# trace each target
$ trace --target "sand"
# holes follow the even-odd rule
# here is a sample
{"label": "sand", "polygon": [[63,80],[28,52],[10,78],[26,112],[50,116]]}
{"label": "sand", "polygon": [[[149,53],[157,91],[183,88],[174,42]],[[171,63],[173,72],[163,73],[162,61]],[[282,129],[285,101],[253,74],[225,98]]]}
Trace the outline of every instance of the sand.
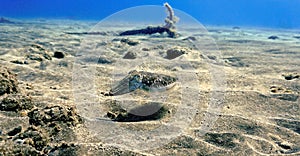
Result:
{"label": "sand", "polygon": [[[270,155],[300,155],[300,97],[300,48],[299,31],[241,27],[236,28],[221,26],[206,26],[208,32],[200,32],[193,28],[181,29],[182,36],[174,39],[156,34],[151,36],[116,36],[117,32],[133,29],[129,26],[106,26],[103,35],[68,34],[65,32],[89,32],[97,22],[58,20],[31,20],[12,24],[0,24],[0,55],[1,73],[11,72],[8,79],[16,79],[19,84],[11,83],[10,88],[17,87],[16,91],[8,91],[1,95],[0,128],[0,155],[11,155],[20,153],[57,155],[65,153],[72,155]],[[157,92],[137,91],[118,96],[104,96],[107,92],[133,69],[180,77],[178,83],[173,87]],[[107,111],[116,116],[140,105],[155,101],[165,107],[164,116],[152,117],[141,120],[135,118],[137,122],[114,122],[108,117]],[[2,106],[13,103],[13,98],[17,104],[11,109]],[[203,44],[197,49],[192,43]],[[267,39],[271,36],[278,36],[278,39]],[[134,52],[125,58],[126,52]]]}

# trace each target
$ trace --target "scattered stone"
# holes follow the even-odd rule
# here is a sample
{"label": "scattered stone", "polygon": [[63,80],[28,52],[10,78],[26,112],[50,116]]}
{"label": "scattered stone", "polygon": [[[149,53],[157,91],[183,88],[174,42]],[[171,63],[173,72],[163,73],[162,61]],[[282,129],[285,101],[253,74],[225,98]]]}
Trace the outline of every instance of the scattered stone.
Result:
{"label": "scattered stone", "polygon": [[31,99],[30,97],[18,94],[9,94],[8,96],[3,99],[2,100],[0,103],[0,110],[3,111],[14,111],[29,110],[33,108],[34,104]]}
{"label": "scattered stone", "polygon": [[55,52],[54,53],[53,57],[60,59],[65,57],[65,54],[63,52],[57,51]]}
{"label": "scattered stone", "polygon": [[64,123],[70,126],[75,126],[80,123],[82,122],[82,118],[76,113],[74,108],[65,108],[61,106],[48,106],[48,107],[41,109],[35,109],[28,113],[29,121],[29,123],[37,126],[40,125],[44,126],[45,125],[51,124],[53,122]]}
{"label": "scattered stone", "polygon": [[14,136],[22,131],[22,126],[19,126],[15,128],[7,133],[8,136]]}
{"label": "scattered stone", "polygon": [[283,74],[282,76],[287,80],[291,80],[300,78],[300,74],[296,73],[292,73],[294,74]]}
{"label": "scattered stone", "polygon": [[270,92],[273,93],[279,93],[284,92],[284,89],[282,87],[272,86],[270,88]]}
{"label": "scattered stone", "polygon": [[0,66],[0,96],[6,94],[18,93],[19,91],[18,82],[16,78],[16,74],[14,74],[5,67]]}
{"label": "scattered stone", "polygon": [[131,46],[134,46],[139,44],[139,41],[132,40],[128,39],[121,39],[120,41],[121,43],[125,43]]}
{"label": "scattered stone", "polygon": [[206,57],[212,60],[217,60],[217,57],[212,55],[209,55]]}
{"label": "scattered stone", "polygon": [[127,52],[123,58],[126,59],[135,59],[137,56],[138,55],[134,52],[131,51]]}
{"label": "scattered stone", "polygon": [[142,48],[142,51],[150,51],[150,49],[148,48]]}
{"label": "scattered stone", "polygon": [[268,39],[270,39],[275,40],[280,38],[277,36],[269,36]]}
{"label": "scattered stone", "polygon": [[34,44],[28,49],[28,53],[27,58],[31,60],[39,61],[43,61],[43,59],[52,60],[52,58],[49,53],[46,49],[41,46],[43,45]]}
{"label": "scattered stone", "polygon": [[249,67],[249,65],[243,62],[241,58],[239,57],[231,57],[227,58],[223,58],[225,59],[225,63],[226,63],[232,66],[237,67]]}
{"label": "scattered stone", "polygon": [[165,58],[168,59],[174,59],[184,54],[187,54],[188,52],[186,48],[176,47],[172,48],[167,50],[167,54]]}
{"label": "scattered stone", "polygon": [[69,63],[65,61],[60,61],[58,64],[59,67],[68,67],[69,65],[68,66]]}

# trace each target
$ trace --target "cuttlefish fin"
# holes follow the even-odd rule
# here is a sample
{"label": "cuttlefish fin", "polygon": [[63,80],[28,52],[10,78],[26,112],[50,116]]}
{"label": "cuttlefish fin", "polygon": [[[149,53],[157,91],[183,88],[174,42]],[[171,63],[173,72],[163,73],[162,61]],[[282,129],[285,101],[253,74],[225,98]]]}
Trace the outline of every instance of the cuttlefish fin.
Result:
{"label": "cuttlefish fin", "polygon": [[129,84],[130,78],[130,76],[127,76],[124,78],[119,82],[115,85],[114,85],[110,91],[110,94],[113,95],[120,95],[125,94],[131,92]]}

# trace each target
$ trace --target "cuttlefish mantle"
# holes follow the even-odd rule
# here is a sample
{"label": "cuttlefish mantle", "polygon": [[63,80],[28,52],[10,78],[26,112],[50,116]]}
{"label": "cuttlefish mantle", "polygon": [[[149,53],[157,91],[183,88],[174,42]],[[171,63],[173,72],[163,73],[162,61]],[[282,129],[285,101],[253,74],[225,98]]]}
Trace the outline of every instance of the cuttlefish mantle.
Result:
{"label": "cuttlefish mantle", "polygon": [[121,80],[114,86],[112,88],[109,92],[108,94],[103,94],[107,96],[112,96],[121,95],[132,92],[139,89],[146,91],[164,91],[169,88],[173,86],[177,80],[177,78],[172,76],[161,74],[154,73],[142,71],[132,70],[134,71],[129,72],[127,76]]}

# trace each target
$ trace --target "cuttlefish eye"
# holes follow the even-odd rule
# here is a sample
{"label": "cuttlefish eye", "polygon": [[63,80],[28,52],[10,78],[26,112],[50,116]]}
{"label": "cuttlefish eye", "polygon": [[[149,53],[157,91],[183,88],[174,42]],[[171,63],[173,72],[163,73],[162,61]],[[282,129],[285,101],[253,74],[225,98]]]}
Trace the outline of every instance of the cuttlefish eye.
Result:
{"label": "cuttlefish eye", "polygon": [[129,91],[133,91],[141,87],[142,85],[141,79],[139,78],[141,78],[140,75],[134,75],[130,81],[129,82]]}

